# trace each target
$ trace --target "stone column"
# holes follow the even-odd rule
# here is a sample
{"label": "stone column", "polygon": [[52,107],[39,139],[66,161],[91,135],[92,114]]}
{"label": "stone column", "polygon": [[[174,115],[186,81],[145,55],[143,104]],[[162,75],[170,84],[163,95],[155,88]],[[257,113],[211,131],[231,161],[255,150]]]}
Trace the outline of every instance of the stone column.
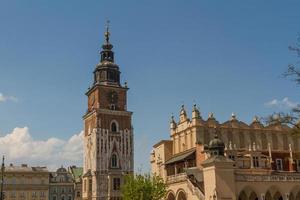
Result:
{"label": "stone column", "polygon": [[293,166],[294,162],[293,157],[292,146],[293,145],[289,144],[289,152],[290,156],[289,159],[289,163],[288,170],[290,171],[294,171],[294,167]]}
{"label": "stone column", "polygon": [[283,196],[284,200],[289,200],[289,193],[285,193],[284,198]]}

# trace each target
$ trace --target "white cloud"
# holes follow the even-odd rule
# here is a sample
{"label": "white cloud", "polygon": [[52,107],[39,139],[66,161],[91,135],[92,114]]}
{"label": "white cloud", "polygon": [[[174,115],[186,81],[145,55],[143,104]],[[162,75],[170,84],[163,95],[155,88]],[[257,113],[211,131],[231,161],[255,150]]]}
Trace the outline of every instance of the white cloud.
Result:
{"label": "white cloud", "polygon": [[3,102],[10,101],[14,101],[15,102],[19,100],[15,97],[13,96],[9,96],[3,95],[1,92],[0,95],[0,103]]}
{"label": "white cloud", "polygon": [[31,136],[28,127],[22,128],[16,128],[10,133],[0,138],[0,154],[4,154],[6,157],[6,164],[11,163],[19,165],[25,163],[34,166],[47,166],[49,170],[54,170],[62,165],[66,167],[71,165],[75,165],[82,166],[83,148],[83,132],[74,135],[67,140],[58,139],[53,137],[46,140],[36,140]]}
{"label": "white cloud", "polygon": [[273,107],[281,109],[291,109],[297,107],[299,104],[295,102],[289,100],[288,97],[286,97],[281,100],[274,99],[264,104],[268,107]]}

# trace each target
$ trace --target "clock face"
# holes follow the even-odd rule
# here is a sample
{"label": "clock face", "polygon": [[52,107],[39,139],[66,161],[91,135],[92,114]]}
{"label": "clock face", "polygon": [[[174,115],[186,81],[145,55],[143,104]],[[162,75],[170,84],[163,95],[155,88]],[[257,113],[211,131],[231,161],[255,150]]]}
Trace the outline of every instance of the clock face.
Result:
{"label": "clock face", "polygon": [[118,93],[115,91],[110,91],[108,94],[108,99],[110,103],[116,104],[118,100]]}

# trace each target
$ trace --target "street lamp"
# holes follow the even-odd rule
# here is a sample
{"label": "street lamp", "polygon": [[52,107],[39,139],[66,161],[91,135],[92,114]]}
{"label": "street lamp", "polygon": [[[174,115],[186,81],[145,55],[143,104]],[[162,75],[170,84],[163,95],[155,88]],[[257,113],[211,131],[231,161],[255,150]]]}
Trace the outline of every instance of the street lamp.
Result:
{"label": "street lamp", "polygon": [[3,155],[1,170],[1,181],[0,196],[0,200],[4,200],[3,190],[4,180],[4,157]]}
{"label": "street lamp", "polygon": [[110,174],[109,172],[107,176],[108,182],[108,189],[107,200],[110,200],[111,192],[111,179]]}

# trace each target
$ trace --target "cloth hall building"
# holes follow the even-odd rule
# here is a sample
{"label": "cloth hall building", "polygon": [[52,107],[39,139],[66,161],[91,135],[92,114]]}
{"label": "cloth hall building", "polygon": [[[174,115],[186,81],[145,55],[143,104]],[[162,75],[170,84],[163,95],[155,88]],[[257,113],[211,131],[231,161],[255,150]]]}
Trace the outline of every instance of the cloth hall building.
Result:
{"label": "cloth hall building", "polygon": [[193,107],[191,120],[188,116],[184,106],[182,106],[178,122],[172,117],[170,124],[170,139],[161,141],[154,145],[150,157],[152,172],[162,177],[168,186],[167,200],[219,200],[224,199],[231,200],[291,200],[300,199],[300,148],[299,139],[290,134],[291,128],[275,122],[269,125],[263,125],[259,120],[256,116],[250,125],[240,121],[233,113],[229,120],[223,123],[219,123],[211,113],[205,121],[201,116],[197,106]]}

